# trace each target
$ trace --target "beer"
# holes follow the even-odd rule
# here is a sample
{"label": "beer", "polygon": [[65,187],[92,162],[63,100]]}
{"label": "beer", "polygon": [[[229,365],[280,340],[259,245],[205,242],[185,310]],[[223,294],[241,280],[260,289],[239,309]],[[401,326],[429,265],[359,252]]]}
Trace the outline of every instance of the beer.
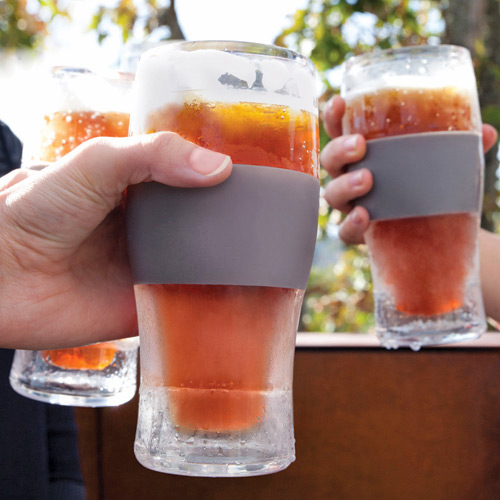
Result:
{"label": "beer", "polygon": [[[58,111],[44,116],[44,124],[42,128],[39,155],[40,160],[50,162],[58,160],[84,142],[95,137],[124,137],[128,136],[129,114],[121,112],[103,112],[83,110],[79,111],[67,110],[69,111]],[[103,370],[113,362],[117,350],[113,343],[103,343],[84,347],[42,351],[41,356],[46,362],[61,368],[70,370]]]}
{"label": "beer", "polygon": [[[205,285],[137,285],[138,301],[148,302],[154,314],[155,328],[151,329],[154,345],[161,346],[159,351],[145,354],[151,362],[144,366],[141,372],[143,382],[149,386],[167,386],[173,419],[181,428],[226,431],[248,428],[258,423],[266,412],[264,395],[273,389],[269,381],[270,364],[287,343],[294,342],[294,338],[285,338],[283,332],[296,330],[303,291],[279,288]],[[149,341],[141,349],[149,349]]]}
{"label": "beer", "polygon": [[183,104],[171,104],[149,115],[147,123],[147,132],[167,130],[176,132],[188,140],[206,148],[229,155],[234,163],[267,166],[294,170],[319,177],[319,165],[317,149],[318,125],[316,117],[308,111],[297,111],[287,106],[269,105],[250,102],[234,103],[212,103],[196,99]]}
{"label": "beer", "polygon": [[65,155],[84,142],[95,137],[124,137],[128,136],[129,118],[128,113],[114,112],[78,111],[58,111],[44,117],[44,123],[39,154],[41,160],[51,162],[55,161]]}
{"label": "beer", "polygon": [[[167,388],[172,417],[177,426],[187,429],[200,429],[217,432],[240,430],[253,427],[262,420],[266,411],[265,399],[273,388],[269,380],[272,361],[280,354],[277,347],[294,341],[303,294],[303,290],[252,286],[172,285],[136,285],[137,302],[146,304],[155,324],[147,337],[141,340],[141,350],[147,350],[149,363],[143,364],[142,375],[145,385]],[[247,102],[235,103],[206,102],[196,98],[183,104],[169,104],[149,115],[145,127],[149,133],[165,130],[173,131],[190,141],[213,150],[230,155],[234,163],[290,169],[318,177],[318,121],[312,113],[283,106]],[[161,351],[153,353],[153,345],[161,345]],[[294,337],[285,338],[282,332],[290,332]]]}
{"label": "beer", "polygon": [[116,349],[112,343],[108,342],[76,348],[72,348],[42,351],[42,357],[46,362],[58,367],[69,370],[101,370],[110,365],[113,361],[116,353]]}
{"label": "beer", "polygon": [[348,98],[344,123],[347,133],[360,133],[368,140],[391,136],[426,132],[475,131],[478,127],[478,118],[468,90],[456,87],[426,88],[398,87],[400,88],[385,88],[369,91],[360,95]]}
{"label": "beer", "polygon": [[[432,316],[447,313],[463,306],[466,279],[473,264],[476,247],[475,239],[479,216],[470,212],[401,219],[374,221],[365,235],[370,251],[374,275],[392,290],[396,308],[402,313],[425,316]],[[348,99],[345,121],[347,133],[360,133],[368,140],[390,136],[426,132],[453,131],[473,131],[478,129],[478,121],[468,90],[455,87],[433,88],[403,88],[382,89]]]}

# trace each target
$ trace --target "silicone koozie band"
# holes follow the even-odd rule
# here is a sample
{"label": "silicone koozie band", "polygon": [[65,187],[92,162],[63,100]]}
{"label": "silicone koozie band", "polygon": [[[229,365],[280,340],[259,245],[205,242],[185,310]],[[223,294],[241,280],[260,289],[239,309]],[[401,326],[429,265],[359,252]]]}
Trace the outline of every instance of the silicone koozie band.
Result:
{"label": "silicone koozie band", "polygon": [[372,172],[374,180],[373,189],[366,195],[356,200],[356,204],[366,207],[372,220],[392,219],[453,213],[476,212],[480,210],[482,194],[484,162],[481,134],[476,132],[455,132],[434,132],[396,136],[368,141],[367,146],[367,154],[363,160],[349,167],[349,171],[367,168]]}
{"label": "silicone koozie band", "polygon": [[208,188],[176,188],[153,182],[129,187],[127,197],[127,234],[130,260],[135,284],[204,284],[284,287],[298,289],[306,289],[314,251],[317,230],[320,182],[310,175],[285,169],[248,165],[234,165],[230,177],[221,184]]}

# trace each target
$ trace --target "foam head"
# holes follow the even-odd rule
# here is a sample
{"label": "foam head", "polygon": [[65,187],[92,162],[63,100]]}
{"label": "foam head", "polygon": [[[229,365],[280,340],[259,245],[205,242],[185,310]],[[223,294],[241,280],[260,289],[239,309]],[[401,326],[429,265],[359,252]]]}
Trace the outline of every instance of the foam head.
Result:
{"label": "foam head", "polygon": [[369,53],[352,58],[345,63],[341,90],[341,94],[347,99],[353,98],[359,95],[373,93],[387,88],[410,89],[431,89],[451,87],[466,91],[473,96],[477,96],[476,82],[469,52],[462,47],[448,46],[416,46]]}
{"label": "foam head", "polygon": [[47,114],[58,112],[74,111],[117,112],[130,113],[130,95],[133,79],[133,75],[122,73],[95,73],[85,68],[57,67],[52,70],[52,78],[47,81],[46,101],[45,110]]}
{"label": "foam head", "polygon": [[149,114],[161,109],[170,103],[181,103],[195,99],[211,102],[250,102],[281,105],[317,114],[316,85],[316,73],[311,61],[291,51],[277,47],[236,42],[180,42],[157,47],[146,52],[141,56],[136,75],[134,102],[131,119],[131,130],[135,133],[144,132],[143,127]]}

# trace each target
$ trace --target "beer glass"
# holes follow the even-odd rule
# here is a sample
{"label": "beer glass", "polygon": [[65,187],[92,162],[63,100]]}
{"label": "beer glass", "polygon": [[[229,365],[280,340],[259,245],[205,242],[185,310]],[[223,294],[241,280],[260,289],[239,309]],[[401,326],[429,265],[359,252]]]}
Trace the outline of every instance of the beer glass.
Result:
{"label": "beer glass", "polygon": [[[23,152],[23,168],[40,169],[59,159],[87,140],[98,136],[119,137],[128,136],[129,118],[129,99],[133,79],[131,75],[114,73],[98,74],[83,68],[55,67],[43,91],[45,102],[41,127],[36,137],[27,143]],[[124,403],[134,396],[136,389],[138,337],[80,347],[45,351],[19,350],[15,353],[10,375],[10,383],[17,392],[29,398],[56,404],[78,406],[112,406]]]}
{"label": "beer glass", "polygon": [[358,201],[370,211],[372,221],[365,236],[370,256],[374,285],[376,329],[383,345],[389,349],[407,345],[416,350],[425,345],[439,344],[477,338],[486,327],[479,279],[478,238],[484,166],[481,135],[481,120],[475,78],[470,56],[466,49],[454,46],[418,46],[366,54],[346,61],[341,93],[347,102],[342,130],[346,133],[361,133],[367,140],[367,157],[353,168],[368,167],[374,175],[374,190]]}
{"label": "beer glass", "polygon": [[292,397],[293,356],[300,309],[309,274],[316,238],[319,194],[318,125],[314,67],[309,60],[289,50],[257,43],[214,42],[181,42],[153,49],[143,54],[137,70],[135,102],[131,116],[131,134],[172,131],[197,144],[230,155],[234,164],[230,178],[212,188],[184,189],[148,183],[129,188],[127,199],[127,229],[131,264],[134,277],[141,343],[140,405],[134,454],[145,467],[162,472],[199,476],[250,476],[280,471],[294,460]]}

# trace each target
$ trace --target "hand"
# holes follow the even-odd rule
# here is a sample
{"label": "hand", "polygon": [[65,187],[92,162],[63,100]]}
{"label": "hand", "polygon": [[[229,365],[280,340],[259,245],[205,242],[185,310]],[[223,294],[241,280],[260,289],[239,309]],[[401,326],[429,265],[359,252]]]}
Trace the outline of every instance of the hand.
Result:
{"label": "hand", "polygon": [[[332,139],[323,149],[321,153],[321,164],[333,179],[326,187],[325,198],[332,207],[348,215],[341,224],[339,230],[339,237],[347,244],[364,243],[363,235],[369,224],[369,215],[367,210],[360,206],[354,208],[352,200],[369,192],[373,185],[373,178],[370,171],[365,168],[355,172],[346,173],[345,168],[347,164],[359,161],[366,154],[366,140],[359,134],[342,136],[341,120],[345,111],[345,102],[341,97],[335,96],[327,103],[323,116],[323,123],[328,134]],[[492,126],[485,124],[483,128],[483,147],[486,152],[495,144],[497,137],[497,132]]]}
{"label": "hand", "polygon": [[123,214],[121,199],[127,186],[143,182],[154,181],[179,187],[203,187],[218,184],[230,175],[232,164],[228,156],[201,148],[172,133],[162,133],[126,138],[102,138],[90,140],[60,160],[41,171],[17,170],[0,179],[0,222],[2,229],[0,244],[0,346],[29,349],[45,349],[66,347],[137,335],[137,323],[132,279],[127,259]]}

